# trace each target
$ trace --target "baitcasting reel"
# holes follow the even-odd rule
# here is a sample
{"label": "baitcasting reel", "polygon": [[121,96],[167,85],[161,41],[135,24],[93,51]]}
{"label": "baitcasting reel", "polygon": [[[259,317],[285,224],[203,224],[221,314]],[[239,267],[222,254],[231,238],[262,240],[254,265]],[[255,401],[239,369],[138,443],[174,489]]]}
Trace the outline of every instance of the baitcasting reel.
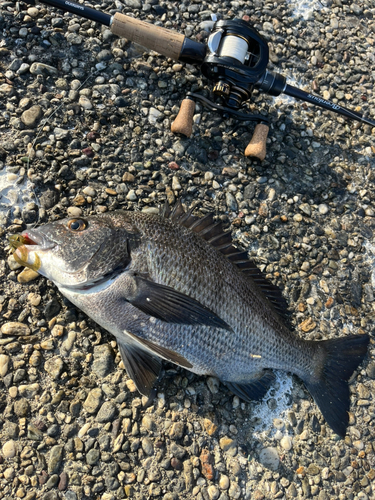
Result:
{"label": "baitcasting reel", "polygon": [[250,98],[255,85],[264,74],[268,65],[269,57],[268,45],[261,35],[246,22],[242,20],[235,20],[231,21],[220,21],[215,23],[213,31],[208,40],[208,51],[201,67],[202,72],[206,77],[214,82],[213,93],[221,97],[230,108],[238,109],[244,102]]}
{"label": "baitcasting reel", "polygon": [[224,105],[214,103],[198,94],[188,93],[187,98],[183,101],[178,115],[171,128],[172,132],[179,133],[189,137],[192,132],[192,123],[196,100],[200,101],[204,106],[230,115],[245,121],[258,121],[253,137],[245,151],[245,155],[259,158],[261,160],[265,159],[266,150],[265,146],[269,128],[268,119],[263,116],[236,111],[250,98],[255,86],[263,85],[271,95],[278,95],[282,92],[286,82],[285,78],[280,75],[272,75],[266,70],[269,60],[269,51],[267,41],[246,21],[237,19],[229,21],[220,21],[216,22],[208,39],[206,55],[201,66],[202,73],[213,82],[213,94],[223,101]]}

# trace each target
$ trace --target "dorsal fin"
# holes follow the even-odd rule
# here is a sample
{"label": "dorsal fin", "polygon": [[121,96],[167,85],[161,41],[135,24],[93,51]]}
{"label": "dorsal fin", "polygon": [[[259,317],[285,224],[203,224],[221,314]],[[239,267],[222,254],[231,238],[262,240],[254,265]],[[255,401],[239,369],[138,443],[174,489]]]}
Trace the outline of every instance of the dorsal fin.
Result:
{"label": "dorsal fin", "polygon": [[201,218],[191,214],[194,208],[185,213],[180,199],[172,210],[163,208],[162,217],[170,218],[175,223],[182,225],[196,233],[219,251],[238,268],[241,272],[255,283],[266,297],[272,304],[277,313],[282,317],[289,327],[289,321],[288,305],[279,288],[271,283],[263,274],[259,269],[254,262],[248,259],[248,255],[246,251],[240,250],[233,245],[232,240],[231,232],[223,229],[221,222],[215,222],[213,214],[208,214]]}

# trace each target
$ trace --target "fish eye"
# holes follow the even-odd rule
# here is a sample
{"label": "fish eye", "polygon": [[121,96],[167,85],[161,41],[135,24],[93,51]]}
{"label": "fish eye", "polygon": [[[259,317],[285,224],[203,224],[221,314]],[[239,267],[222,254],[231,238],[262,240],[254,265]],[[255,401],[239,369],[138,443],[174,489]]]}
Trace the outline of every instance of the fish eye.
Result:
{"label": "fish eye", "polygon": [[82,231],[87,228],[87,224],[84,220],[80,219],[72,219],[68,221],[67,226],[70,230],[75,231]]}

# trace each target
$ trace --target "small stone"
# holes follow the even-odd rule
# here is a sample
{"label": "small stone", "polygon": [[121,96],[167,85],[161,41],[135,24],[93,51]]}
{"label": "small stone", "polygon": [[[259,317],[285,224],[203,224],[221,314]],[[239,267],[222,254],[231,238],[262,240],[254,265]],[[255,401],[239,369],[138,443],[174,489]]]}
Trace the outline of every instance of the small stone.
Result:
{"label": "small stone", "polygon": [[38,9],[34,7],[31,7],[27,9],[27,13],[30,17],[35,18],[39,15],[39,11]]}
{"label": "small stone", "polygon": [[148,120],[150,124],[155,124],[163,115],[164,114],[155,108],[151,107],[149,110],[148,116]]}
{"label": "small stone", "polygon": [[86,461],[88,465],[95,465],[98,461],[100,457],[100,452],[99,450],[94,448],[94,449],[89,450],[89,451],[86,455]]}
{"label": "small stone", "polygon": [[234,440],[230,438],[226,437],[224,437],[220,439],[220,448],[225,452],[236,446],[236,444]]}
{"label": "small stone", "polygon": [[323,215],[327,214],[329,210],[329,207],[325,204],[320,204],[318,207],[319,213]]}
{"label": "small stone", "polygon": [[219,481],[219,485],[220,489],[225,490],[226,490],[229,488],[230,482],[228,476],[224,475],[221,475]]}
{"label": "small stone", "polygon": [[236,500],[241,498],[241,489],[238,483],[233,481],[231,481],[229,490],[228,491],[229,498]]}
{"label": "small stone", "polygon": [[7,374],[9,365],[10,358],[9,356],[4,354],[0,354],[0,376],[3,377]]}
{"label": "small stone", "polygon": [[96,413],[98,410],[100,406],[102,397],[102,390],[99,388],[93,388],[89,393],[86,399],[83,404],[84,409],[89,413]]}
{"label": "small stone", "polygon": [[130,379],[126,381],[126,385],[130,392],[133,393],[137,391],[137,389],[133,380]]}
{"label": "small stone", "polygon": [[64,368],[64,364],[62,359],[58,356],[48,359],[45,363],[45,369],[50,376],[55,380],[57,380],[60,376]]}
{"label": "small stone", "polygon": [[59,480],[58,486],[57,486],[59,491],[64,491],[67,489],[68,481],[68,475],[66,472],[62,472],[60,475]]}
{"label": "small stone", "polygon": [[64,448],[62,445],[57,445],[52,447],[50,453],[48,463],[48,473],[51,474],[55,474],[58,470],[60,466],[62,460]]}
{"label": "small stone", "polygon": [[98,377],[103,378],[107,376],[115,367],[114,362],[115,357],[113,350],[109,344],[99,345],[94,347],[94,359],[92,369]]}
{"label": "small stone", "polygon": [[79,207],[71,206],[72,207],[68,207],[67,212],[68,216],[74,218],[78,218],[82,215],[82,211]]}
{"label": "small stone", "polygon": [[154,451],[153,444],[151,440],[147,437],[146,437],[142,439],[142,441],[141,445],[144,452],[149,456],[153,455]]}
{"label": "small stone", "polygon": [[228,192],[226,194],[226,203],[228,210],[235,212],[237,212],[238,208],[238,205],[236,200],[232,193]]}
{"label": "small stone", "polygon": [[218,379],[215,377],[208,377],[206,381],[207,385],[209,389],[212,394],[217,394],[219,390],[220,383]]}
{"label": "small stone", "polygon": [[28,294],[27,299],[30,304],[35,307],[36,307],[40,304],[41,300],[41,295],[32,292]]}
{"label": "small stone", "polygon": [[312,463],[310,463],[306,471],[307,473],[308,474],[314,476],[319,474],[320,472],[320,468],[316,465]]}
{"label": "small stone", "polygon": [[32,399],[38,394],[40,390],[40,385],[37,383],[33,383],[35,384],[20,385],[18,388],[20,396],[22,396],[28,399]]}
{"label": "small stone", "polygon": [[284,436],[280,441],[280,446],[287,451],[289,451],[292,447],[292,440],[290,436]]}
{"label": "small stone", "polygon": [[22,323],[16,322],[8,322],[1,326],[1,333],[5,335],[16,336],[26,336],[30,335],[30,328],[26,325]]}
{"label": "small stone", "polygon": [[205,418],[204,421],[204,427],[206,431],[210,436],[214,435],[217,429],[217,425],[214,423],[209,419]]}
{"label": "small stone", "polygon": [[212,500],[216,500],[219,498],[220,492],[218,488],[214,485],[212,485],[208,487],[207,491],[210,499]]}
{"label": "small stone", "polygon": [[30,406],[28,402],[25,398],[21,398],[14,403],[14,411],[17,416],[22,417],[26,417],[29,411],[30,407]]}
{"label": "small stone", "polygon": [[122,181],[125,182],[129,182],[131,183],[135,181],[135,176],[132,174],[128,172],[125,172],[122,178]]}
{"label": "small stone", "polygon": [[10,440],[6,442],[5,442],[2,448],[2,453],[4,458],[6,459],[10,459],[15,457],[17,453],[17,450],[16,445],[14,440]]}
{"label": "small stone", "polygon": [[43,63],[35,62],[31,65],[30,69],[30,73],[33,74],[39,74],[44,75],[42,74],[53,76],[57,76],[59,71],[55,68],[49,65]]}
{"label": "small stone", "polygon": [[39,273],[29,268],[25,268],[22,272],[18,274],[17,279],[18,282],[22,284],[26,284],[34,280],[40,276]]}
{"label": "small stone", "polygon": [[182,189],[181,186],[181,185],[177,176],[173,176],[172,181],[172,189],[178,191]]}
{"label": "small stone", "polygon": [[272,447],[268,447],[262,449],[259,454],[259,460],[265,467],[275,471],[276,470],[278,469],[279,463],[280,462],[278,453],[276,448]]}
{"label": "small stone", "polygon": [[29,439],[36,441],[42,441],[43,439],[43,432],[33,425],[29,423],[28,427],[28,431],[27,435],[28,439]]}
{"label": "small stone", "polygon": [[135,190],[131,189],[126,196],[126,198],[130,201],[135,201],[137,200],[137,196],[135,192]]}
{"label": "small stone", "polygon": [[79,98],[78,104],[83,108],[87,110],[91,110],[93,107],[93,105],[91,101],[86,96],[82,95]]}
{"label": "small stone", "polygon": [[117,412],[117,408],[115,404],[110,401],[105,401],[107,402],[104,402],[99,411],[97,415],[96,420],[101,423],[110,422],[116,417]]}
{"label": "small stone", "polygon": [[37,123],[38,122],[42,115],[42,108],[38,105],[34,105],[28,109],[23,112],[21,116],[21,120],[28,128],[32,128],[36,127]]}
{"label": "small stone", "polygon": [[181,439],[184,435],[185,426],[183,422],[175,422],[171,427],[170,432],[169,430],[169,435],[171,439],[176,440]]}
{"label": "small stone", "polygon": [[214,470],[213,466],[214,462],[214,458],[209,452],[207,449],[203,449],[200,456],[201,465],[202,473],[205,478],[211,481],[214,477]]}

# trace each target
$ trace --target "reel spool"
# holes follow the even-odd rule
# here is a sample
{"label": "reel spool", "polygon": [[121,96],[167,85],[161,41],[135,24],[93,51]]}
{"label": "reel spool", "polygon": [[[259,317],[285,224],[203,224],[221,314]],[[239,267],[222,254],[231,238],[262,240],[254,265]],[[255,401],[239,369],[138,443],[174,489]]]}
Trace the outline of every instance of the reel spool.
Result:
{"label": "reel spool", "polygon": [[208,40],[208,51],[201,67],[203,74],[209,79],[214,82],[213,93],[221,97],[227,106],[236,109],[240,108],[243,102],[249,99],[256,83],[264,76],[269,60],[269,49],[265,39],[245,21],[236,19],[231,21],[219,21],[215,24],[212,32]]}

